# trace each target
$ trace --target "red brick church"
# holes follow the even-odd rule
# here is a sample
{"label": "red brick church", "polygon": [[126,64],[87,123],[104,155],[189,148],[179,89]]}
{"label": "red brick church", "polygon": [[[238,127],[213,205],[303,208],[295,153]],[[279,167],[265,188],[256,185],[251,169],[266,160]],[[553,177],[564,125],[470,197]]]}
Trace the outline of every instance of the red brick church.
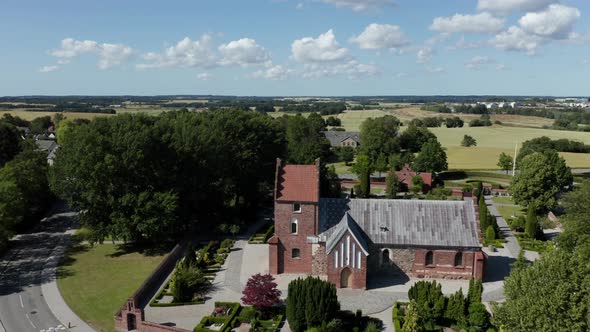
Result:
{"label": "red brick church", "polygon": [[449,201],[320,198],[319,160],[313,165],[285,165],[277,159],[274,196],[275,204],[275,235],[269,240],[270,274],[303,274],[315,275],[328,280],[340,288],[366,289],[368,276],[403,275],[407,277],[463,279],[483,278],[485,259],[480,239],[477,211],[473,200]]}

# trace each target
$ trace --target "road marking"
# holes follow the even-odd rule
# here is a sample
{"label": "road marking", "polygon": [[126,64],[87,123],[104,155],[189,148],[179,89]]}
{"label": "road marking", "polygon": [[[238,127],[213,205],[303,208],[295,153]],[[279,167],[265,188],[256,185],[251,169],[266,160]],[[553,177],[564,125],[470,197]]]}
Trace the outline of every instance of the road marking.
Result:
{"label": "road marking", "polygon": [[21,308],[25,308],[24,307],[22,296],[20,293],[19,296]]}
{"label": "road marking", "polygon": [[36,329],[37,328],[32,321],[29,315],[27,314],[25,314],[29,322],[33,327],[34,328]]}

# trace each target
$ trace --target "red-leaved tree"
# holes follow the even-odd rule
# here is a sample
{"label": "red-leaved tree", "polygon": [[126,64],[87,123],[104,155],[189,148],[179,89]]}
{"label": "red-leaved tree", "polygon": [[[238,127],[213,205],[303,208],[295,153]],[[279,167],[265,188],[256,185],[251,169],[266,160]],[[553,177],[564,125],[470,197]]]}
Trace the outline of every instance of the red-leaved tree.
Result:
{"label": "red-leaved tree", "polygon": [[265,311],[280,303],[280,299],[281,291],[277,289],[277,285],[274,281],[274,277],[269,274],[262,275],[260,274],[256,274],[249,278],[243,292],[242,302],[245,304],[254,306],[258,310]]}

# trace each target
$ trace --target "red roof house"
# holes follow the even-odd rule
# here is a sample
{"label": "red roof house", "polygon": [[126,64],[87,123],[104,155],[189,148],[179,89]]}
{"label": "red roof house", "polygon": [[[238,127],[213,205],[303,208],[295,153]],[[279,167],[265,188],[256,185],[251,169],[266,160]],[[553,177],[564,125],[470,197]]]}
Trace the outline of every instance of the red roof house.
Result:
{"label": "red roof house", "polygon": [[416,172],[412,170],[410,166],[406,164],[400,171],[395,172],[397,177],[400,184],[401,190],[408,191],[413,185],[412,179],[416,176],[420,176],[423,180],[424,183],[423,192],[428,192],[432,187],[432,173],[420,172]]}

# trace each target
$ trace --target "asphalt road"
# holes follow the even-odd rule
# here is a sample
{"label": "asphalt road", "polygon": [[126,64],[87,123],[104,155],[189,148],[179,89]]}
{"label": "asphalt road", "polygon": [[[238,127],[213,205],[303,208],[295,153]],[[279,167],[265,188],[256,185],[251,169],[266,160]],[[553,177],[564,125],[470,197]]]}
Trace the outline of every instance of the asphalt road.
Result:
{"label": "asphalt road", "polygon": [[41,285],[52,280],[54,274],[47,262],[56,254],[55,249],[64,243],[68,235],[64,233],[70,225],[75,213],[65,211],[63,206],[56,206],[55,212],[49,217],[45,219],[31,232],[19,235],[13,239],[13,246],[0,260],[0,332],[30,332],[67,331],[65,327],[57,320],[46,303],[41,290]]}

